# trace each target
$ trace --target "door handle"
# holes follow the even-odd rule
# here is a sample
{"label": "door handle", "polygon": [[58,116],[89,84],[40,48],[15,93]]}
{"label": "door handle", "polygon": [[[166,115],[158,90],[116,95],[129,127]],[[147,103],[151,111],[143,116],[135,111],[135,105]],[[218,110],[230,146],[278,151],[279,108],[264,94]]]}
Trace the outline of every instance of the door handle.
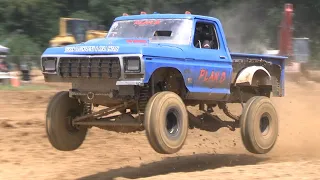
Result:
{"label": "door handle", "polygon": [[220,59],[226,59],[226,57],[224,56],[220,56]]}

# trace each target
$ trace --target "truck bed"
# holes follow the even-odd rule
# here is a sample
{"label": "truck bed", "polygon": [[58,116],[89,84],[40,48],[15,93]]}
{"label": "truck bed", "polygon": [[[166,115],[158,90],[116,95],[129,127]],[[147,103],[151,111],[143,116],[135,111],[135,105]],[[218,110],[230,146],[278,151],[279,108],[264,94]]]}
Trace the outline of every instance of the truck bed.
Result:
{"label": "truck bed", "polygon": [[249,66],[261,66],[267,69],[272,75],[272,80],[274,83],[274,90],[273,92],[275,96],[283,96],[284,94],[284,85],[285,59],[288,57],[280,56],[264,55],[260,54],[256,54],[236,53],[230,53],[231,57],[233,61],[233,70],[232,81],[234,82],[236,78],[238,73],[243,69]]}
{"label": "truck bed", "polygon": [[272,59],[283,60],[287,58],[288,57],[282,56],[276,56],[270,55],[256,54],[240,53],[230,53],[230,54],[232,58],[232,59],[247,58],[258,59],[256,58],[263,59]]}

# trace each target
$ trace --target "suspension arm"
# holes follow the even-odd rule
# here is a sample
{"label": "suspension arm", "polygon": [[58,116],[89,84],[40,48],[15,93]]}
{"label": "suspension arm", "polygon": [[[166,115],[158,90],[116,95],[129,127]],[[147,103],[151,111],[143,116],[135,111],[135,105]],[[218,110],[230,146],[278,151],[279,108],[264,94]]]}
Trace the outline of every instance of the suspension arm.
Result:
{"label": "suspension arm", "polygon": [[232,114],[228,109],[225,103],[219,103],[218,106],[221,110],[222,109],[225,114],[232,119],[236,121],[239,121],[240,117],[237,116]]}
{"label": "suspension arm", "polygon": [[123,110],[129,107],[134,105],[135,103],[134,101],[130,101],[128,102],[124,102],[126,103],[122,104],[112,107],[104,109],[101,110],[93,113],[78,117],[77,116],[74,120],[73,118],[73,123],[89,119],[102,117],[105,116],[106,116],[115,112]]}

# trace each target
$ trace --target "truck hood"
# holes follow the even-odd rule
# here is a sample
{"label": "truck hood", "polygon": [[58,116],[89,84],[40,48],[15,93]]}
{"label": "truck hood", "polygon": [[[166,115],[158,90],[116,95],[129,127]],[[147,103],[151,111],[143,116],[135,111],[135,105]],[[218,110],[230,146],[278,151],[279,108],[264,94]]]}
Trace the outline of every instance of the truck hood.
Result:
{"label": "truck hood", "polygon": [[98,38],[79,44],[70,45],[62,47],[54,47],[46,49],[43,55],[102,55],[125,54],[141,54],[145,56],[161,57],[172,58],[185,58],[183,51],[178,45],[159,43],[150,43],[148,39],[143,39],[121,38]]}

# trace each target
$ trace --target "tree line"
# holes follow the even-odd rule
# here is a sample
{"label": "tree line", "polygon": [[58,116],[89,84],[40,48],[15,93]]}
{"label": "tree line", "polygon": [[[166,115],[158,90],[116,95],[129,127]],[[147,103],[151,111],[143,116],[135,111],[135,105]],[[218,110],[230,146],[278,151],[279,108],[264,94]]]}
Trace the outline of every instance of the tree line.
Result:
{"label": "tree line", "polygon": [[320,56],[319,52],[320,48],[320,1],[316,0],[271,0],[267,1],[261,0],[167,0],[76,0],[0,0],[0,44],[4,45],[11,48],[11,55],[39,55],[49,46],[49,40],[58,34],[59,22],[59,17],[72,17],[93,20],[109,28],[115,17],[120,16],[125,12],[129,14],[138,14],[142,11],[149,13],[157,12],[160,13],[183,13],[187,10],[193,14],[208,15],[216,17],[221,20],[232,51],[260,53],[266,49],[277,49],[278,39],[278,31],[285,3],[292,3],[294,7],[294,37],[307,37],[311,39],[310,43],[312,59],[316,59]]}

